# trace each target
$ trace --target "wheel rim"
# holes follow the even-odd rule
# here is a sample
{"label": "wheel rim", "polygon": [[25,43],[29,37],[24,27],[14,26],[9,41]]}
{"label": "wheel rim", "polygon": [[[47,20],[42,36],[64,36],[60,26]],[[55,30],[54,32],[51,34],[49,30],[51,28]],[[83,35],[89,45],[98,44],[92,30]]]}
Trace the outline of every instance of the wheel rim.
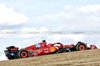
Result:
{"label": "wheel rim", "polygon": [[80,45],[79,48],[80,52],[81,51],[85,50],[85,46],[84,45]]}
{"label": "wheel rim", "polygon": [[26,58],[28,56],[27,52],[23,51],[21,54],[22,59],[23,58]]}

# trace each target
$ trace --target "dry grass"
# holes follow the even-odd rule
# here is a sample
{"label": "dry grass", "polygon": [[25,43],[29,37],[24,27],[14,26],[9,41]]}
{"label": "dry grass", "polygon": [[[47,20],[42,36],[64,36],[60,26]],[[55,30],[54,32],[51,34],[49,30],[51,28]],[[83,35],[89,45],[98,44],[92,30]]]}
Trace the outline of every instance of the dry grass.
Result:
{"label": "dry grass", "polygon": [[23,59],[18,59],[6,61],[2,61],[0,62],[0,66],[100,66],[100,49],[95,49],[97,50],[93,50],[79,51],[73,52],[63,53],[48,55],[40,56],[36,57],[32,57]]}

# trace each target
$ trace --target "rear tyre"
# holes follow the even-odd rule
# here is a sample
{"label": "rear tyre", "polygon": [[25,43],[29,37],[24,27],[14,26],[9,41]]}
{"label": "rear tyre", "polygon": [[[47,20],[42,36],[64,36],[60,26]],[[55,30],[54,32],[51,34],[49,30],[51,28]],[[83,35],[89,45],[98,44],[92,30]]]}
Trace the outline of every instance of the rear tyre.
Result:
{"label": "rear tyre", "polygon": [[29,57],[29,52],[27,50],[23,49],[21,49],[18,54],[19,58],[25,58]]}
{"label": "rear tyre", "polygon": [[76,50],[79,51],[87,50],[87,45],[86,44],[82,42],[78,42],[76,45]]}

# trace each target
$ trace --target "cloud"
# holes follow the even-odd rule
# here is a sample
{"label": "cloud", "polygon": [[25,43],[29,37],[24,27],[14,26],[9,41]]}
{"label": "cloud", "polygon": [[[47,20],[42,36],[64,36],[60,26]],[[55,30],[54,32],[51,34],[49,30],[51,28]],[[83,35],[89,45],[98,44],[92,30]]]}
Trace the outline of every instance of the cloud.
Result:
{"label": "cloud", "polygon": [[72,5],[65,5],[64,8],[66,10],[68,10],[72,8]]}
{"label": "cloud", "polygon": [[34,31],[32,32],[41,31],[45,31],[49,30],[45,27],[41,27],[40,29],[32,28],[25,28],[21,30],[24,31]]}
{"label": "cloud", "polygon": [[22,29],[20,34],[17,35],[17,37],[26,38],[28,38],[41,36],[43,35],[41,34],[45,32],[49,30],[45,27],[41,27],[40,29],[32,28],[26,28]]}
{"label": "cloud", "polygon": [[16,12],[13,10],[14,9],[10,7],[9,9],[5,4],[0,4],[0,25],[18,25],[27,23],[28,19],[29,21],[28,17],[21,13]]}
{"label": "cloud", "polygon": [[11,35],[12,37],[15,32],[12,30],[0,30],[0,38],[11,38]]}
{"label": "cloud", "polygon": [[59,42],[60,42],[64,44],[68,44],[68,45],[72,43],[75,44],[79,41],[83,41],[84,39],[84,35],[80,34],[76,35],[77,34],[68,34],[64,35],[60,34],[51,34],[53,35],[48,35],[47,37],[47,41],[50,42],[54,42],[52,43]]}
{"label": "cloud", "polygon": [[[59,30],[74,31],[98,31],[100,27],[100,23],[99,25],[100,21],[100,16],[99,18],[100,14],[100,5],[89,5],[77,7],[70,5],[65,5],[64,8],[65,10],[62,12],[54,14],[49,14],[37,17],[37,20],[41,22],[47,22],[54,23],[55,24],[56,22],[56,27],[59,29],[54,29],[54,30],[58,30],[59,32]],[[53,27],[51,28],[53,29]]]}
{"label": "cloud", "polygon": [[88,6],[83,6],[77,9],[81,12],[91,12],[96,13],[94,12],[100,11],[100,5],[86,5]]}

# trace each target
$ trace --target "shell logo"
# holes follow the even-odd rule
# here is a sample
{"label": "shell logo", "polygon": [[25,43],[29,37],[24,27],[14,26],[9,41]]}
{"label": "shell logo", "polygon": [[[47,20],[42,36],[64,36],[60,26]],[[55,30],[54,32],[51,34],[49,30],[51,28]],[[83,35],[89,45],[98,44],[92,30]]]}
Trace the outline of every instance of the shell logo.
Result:
{"label": "shell logo", "polygon": [[54,52],[55,50],[54,46],[53,48],[52,46],[50,49],[51,52]]}

